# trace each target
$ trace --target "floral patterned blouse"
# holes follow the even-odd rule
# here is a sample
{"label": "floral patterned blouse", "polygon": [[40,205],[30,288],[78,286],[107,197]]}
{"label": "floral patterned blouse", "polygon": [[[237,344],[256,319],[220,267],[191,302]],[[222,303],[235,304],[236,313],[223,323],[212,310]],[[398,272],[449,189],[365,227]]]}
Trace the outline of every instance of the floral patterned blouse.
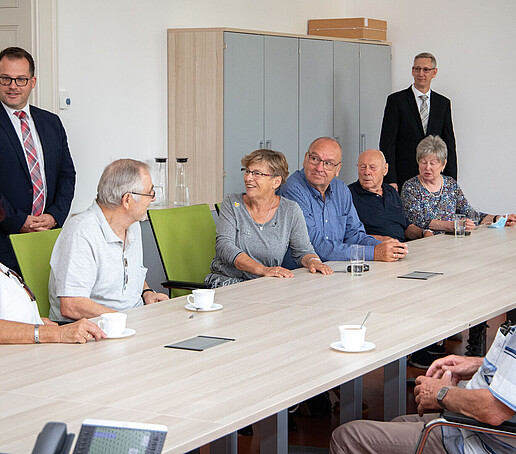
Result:
{"label": "floral patterned blouse", "polygon": [[[403,186],[401,193],[401,199],[406,215],[410,222],[423,229],[428,229],[430,222],[434,219],[439,220],[452,221],[455,214],[464,214],[469,218],[475,211],[466,198],[457,182],[451,177],[447,176],[443,176],[443,189],[436,192],[429,192],[421,183],[417,176],[408,180]],[[488,214],[480,213],[480,221]]]}

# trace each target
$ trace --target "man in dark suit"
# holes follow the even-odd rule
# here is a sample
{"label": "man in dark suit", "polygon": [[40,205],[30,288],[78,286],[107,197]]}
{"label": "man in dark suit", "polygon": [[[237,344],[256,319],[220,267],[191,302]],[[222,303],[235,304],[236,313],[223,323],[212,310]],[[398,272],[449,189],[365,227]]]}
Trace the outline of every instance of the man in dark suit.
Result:
{"label": "man in dark suit", "polygon": [[34,61],[29,53],[19,47],[9,47],[0,52],[0,143],[0,195],[6,218],[0,223],[0,261],[10,268],[17,269],[17,263],[8,238],[8,234],[46,230],[63,224],[69,212],[74,193],[75,181],[75,170],[68,147],[66,133],[58,116],[47,111],[28,105],[28,99],[36,81],[34,74]]}
{"label": "man in dark suit", "polygon": [[385,182],[390,184],[400,191],[404,182],[418,174],[418,167],[415,156],[416,148],[420,141],[428,135],[439,135],[447,145],[448,153],[448,161],[443,173],[457,180],[457,166],[456,147],[452,121],[450,100],[430,89],[431,82],[436,76],[438,71],[435,57],[429,53],[420,53],[415,57],[412,72],[414,84],[407,89],[391,94],[387,99],[383,120],[380,141],[380,149],[384,154],[389,165],[389,171],[385,178]]}

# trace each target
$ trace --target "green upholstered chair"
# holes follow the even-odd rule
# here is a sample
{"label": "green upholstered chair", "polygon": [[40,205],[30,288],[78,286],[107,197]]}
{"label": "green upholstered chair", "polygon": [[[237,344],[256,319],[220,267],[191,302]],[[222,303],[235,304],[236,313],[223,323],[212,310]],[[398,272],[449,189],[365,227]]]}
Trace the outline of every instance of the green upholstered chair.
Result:
{"label": "green upholstered chair", "polygon": [[21,271],[22,277],[35,294],[39,312],[41,317],[48,317],[50,306],[48,292],[48,286],[50,271],[50,260],[52,251],[56,240],[61,231],[61,228],[52,230],[28,233],[14,234],[9,237]]}
{"label": "green upholstered chair", "polygon": [[163,209],[154,209],[148,210],[148,216],[162,262],[167,281],[162,283],[163,287],[170,289],[170,296],[175,297],[184,295],[195,289],[208,287],[203,281],[205,277],[210,271],[210,264],[215,254],[215,246],[216,228],[212,213],[208,204],[203,204],[191,206]]}

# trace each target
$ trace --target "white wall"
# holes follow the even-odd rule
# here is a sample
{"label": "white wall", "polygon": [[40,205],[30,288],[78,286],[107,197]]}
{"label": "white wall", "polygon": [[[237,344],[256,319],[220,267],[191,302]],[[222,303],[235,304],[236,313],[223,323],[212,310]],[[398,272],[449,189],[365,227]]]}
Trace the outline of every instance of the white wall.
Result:
{"label": "white wall", "polygon": [[[434,0],[431,4],[404,0],[263,0],[259,2],[246,0],[157,0],[143,2],[139,0],[58,0],[59,88],[68,90],[72,100],[72,109],[61,112],[78,173],[77,189],[72,212],[84,210],[94,197],[96,184],[104,165],[121,156],[147,160],[167,152],[166,28],[197,27],[222,26],[305,34],[307,18],[363,16],[388,20],[388,40],[393,43],[393,90],[404,88],[411,83],[410,69],[413,55],[421,51],[432,51],[438,59],[439,73],[432,87],[451,98],[459,155],[459,180],[472,204],[491,212],[501,212],[507,209],[516,210],[511,195],[516,157],[509,149],[512,145],[510,104],[515,105],[514,95],[502,98],[502,86],[510,87],[516,71],[512,50],[516,47],[516,30],[512,23],[516,17],[516,4],[509,0]],[[415,4],[424,7],[425,25],[417,25],[421,12],[413,9]]]}

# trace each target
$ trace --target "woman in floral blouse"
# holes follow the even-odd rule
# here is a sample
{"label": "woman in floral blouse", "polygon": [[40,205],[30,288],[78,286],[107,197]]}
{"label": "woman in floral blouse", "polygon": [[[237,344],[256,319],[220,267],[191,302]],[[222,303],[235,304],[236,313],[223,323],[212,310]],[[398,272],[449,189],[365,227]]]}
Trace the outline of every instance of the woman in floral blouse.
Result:
{"label": "woman in floral blouse", "polygon": [[[457,182],[451,177],[441,175],[447,161],[447,148],[445,142],[438,136],[430,135],[421,141],[416,150],[416,157],[419,167],[419,174],[406,182],[402,187],[401,198],[405,212],[410,222],[423,229],[428,229],[438,233],[454,231],[454,220],[455,214],[466,214],[466,230],[472,230],[476,228],[475,223],[470,219],[477,215],[480,225],[498,221],[499,215],[491,215],[475,211],[469,203]],[[510,214],[507,219],[506,225],[512,225],[516,223],[516,215]]]}

